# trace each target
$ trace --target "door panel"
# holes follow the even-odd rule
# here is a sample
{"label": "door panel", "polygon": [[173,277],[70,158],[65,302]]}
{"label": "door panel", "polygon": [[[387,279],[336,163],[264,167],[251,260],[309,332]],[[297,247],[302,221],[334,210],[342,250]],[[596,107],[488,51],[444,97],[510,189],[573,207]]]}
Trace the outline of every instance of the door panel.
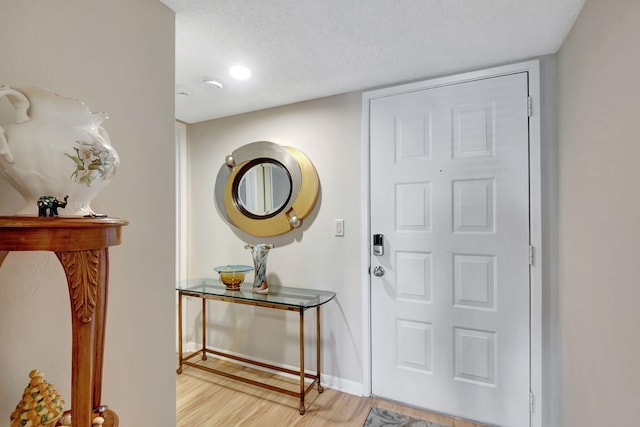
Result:
{"label": "door panel", "polygon": [[371,266],[384,266],[386,275],[371,278],[372,348],[372,391],[375,395],[462,417],[503,426],[529,426],[529,229],[527,73],[510,75],[373,99],[370,104],[371,230],[384,235],[385,254],[371,257]]}

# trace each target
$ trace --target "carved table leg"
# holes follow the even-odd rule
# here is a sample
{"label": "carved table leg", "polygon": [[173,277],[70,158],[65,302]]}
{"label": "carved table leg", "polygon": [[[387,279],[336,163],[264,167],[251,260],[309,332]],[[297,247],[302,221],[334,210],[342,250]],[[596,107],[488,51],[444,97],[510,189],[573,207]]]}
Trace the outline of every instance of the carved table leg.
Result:
{"label": "carved table leg", "polygon": [[93,400],[92,402],[94,410],[102,405],[101,397],[102,389],[103,362],[106,320],[108,295],[108,274],[109,270],[108,247],[100,251],[101,260],[100,273],[95,314],[94,319],[94,348],[93,359],[94,363],[93,374]]}
{"label": "carved table leg", "polygon": [[67,252],[55,252],[66,273],[70,297],[72,320],[72,375],[71,400],[72,422],[74,427],[84,427],[91,426],[94,408],[100,406],[104,341],[104,323],[106,311],[108,251],[106,249]]}

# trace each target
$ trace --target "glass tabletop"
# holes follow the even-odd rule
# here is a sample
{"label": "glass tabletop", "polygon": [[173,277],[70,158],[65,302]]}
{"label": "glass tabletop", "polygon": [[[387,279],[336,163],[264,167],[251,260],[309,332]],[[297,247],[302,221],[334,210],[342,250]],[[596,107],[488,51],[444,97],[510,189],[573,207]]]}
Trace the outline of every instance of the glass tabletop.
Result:
{"label": "glass tabletop", "polygon": [[180,282],[176,285],[176,290],[190,293],[205,297],[233,299],[263,303],[272,304],[285,307],[295,307],[304,309],[316,307],[331,301],[335,296],[335,292],[318,290],[287,287],[270,287],[268,294],[260,294],[252,292],[252,284],[248,283],[242,284],[239,290],[228,290],[225,285],[221,283],[216,279],[203,278],[205,279],[192,279]]}

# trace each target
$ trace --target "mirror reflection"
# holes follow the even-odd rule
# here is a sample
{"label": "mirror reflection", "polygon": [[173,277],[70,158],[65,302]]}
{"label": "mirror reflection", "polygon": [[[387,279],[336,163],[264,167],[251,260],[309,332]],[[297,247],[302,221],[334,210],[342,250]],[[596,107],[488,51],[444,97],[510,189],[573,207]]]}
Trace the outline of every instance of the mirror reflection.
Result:
{"label": "mirror reflection", "polygon": [[247,168],[245,172],[238,175],[237,188],[234,192],[235,203],[240,210],[248,216],[256,218],[268,218],[277,215],[286,205],[290,198],[292,189],[291,177],[284,166],[270,159],[262,159]]}

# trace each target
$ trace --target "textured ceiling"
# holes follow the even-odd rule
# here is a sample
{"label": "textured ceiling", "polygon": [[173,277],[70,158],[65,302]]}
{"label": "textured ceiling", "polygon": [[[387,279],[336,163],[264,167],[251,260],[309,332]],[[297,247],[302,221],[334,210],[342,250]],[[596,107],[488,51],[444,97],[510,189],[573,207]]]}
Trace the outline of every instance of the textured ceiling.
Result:
{"label": "textured ceiling", "polygon": [[[160,0],[176,12],[176,84],[179,89],[191,92],[190,96],[176,95],[176,119],[191,123],[342,93],[487,67],[557,52],[586,0]],[[228,67],[240,63],[252,69],[252,77],[245,82],[234,81],[228,74]],[[223,83],[224,89],[205,87],[200,81],[210,76]]]}

